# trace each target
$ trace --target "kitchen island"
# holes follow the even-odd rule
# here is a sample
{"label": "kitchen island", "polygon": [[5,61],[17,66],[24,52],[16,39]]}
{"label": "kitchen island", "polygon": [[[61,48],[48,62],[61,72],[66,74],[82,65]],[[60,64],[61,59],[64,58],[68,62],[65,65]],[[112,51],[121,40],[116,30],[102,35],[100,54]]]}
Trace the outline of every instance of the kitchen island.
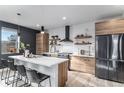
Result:
{"label": "kitchen island", "polygon": [[[33,70],[35,70],[41,73],[48,75],[50,75],[51,79],[51,83],[52,87],[61,87],[65,86],[67,80],[68,74],[67,70],[68,66],[67,63],[68,65],[68,59],[65,59],[53,57],[37,56],[33,58],[25,58],[25,57],[21,55],[17,55],[15,56],[9,56],[9,58],[14,59],[14,64],[17,65],[23,65],[27,68],[29,68]],[[45,86],[49,86],[49,85],[48,81],[46,81],[42,83],[44,87]]]}

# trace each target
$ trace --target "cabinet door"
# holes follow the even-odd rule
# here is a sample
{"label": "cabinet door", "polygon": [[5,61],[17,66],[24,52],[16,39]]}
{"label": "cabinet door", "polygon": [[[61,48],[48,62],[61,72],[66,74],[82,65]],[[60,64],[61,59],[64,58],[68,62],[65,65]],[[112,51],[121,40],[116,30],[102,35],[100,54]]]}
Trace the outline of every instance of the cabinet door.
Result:
{"label": "cabinet door", "polygon": [[108,61],[104,60],[96,60],[96,71],[95,69],[96,72],[95,73],[97,77],[105,79],[108,79]]}
{"label": "cabinet door", "polygon": [[110,20],[96,23],[95,25],[96,29],[96,31],[102,31],[109,30],[107,31],[118,28],[123,28],[124,23],[124,19],[117,19],[113,20]]}
{"label": "cabinet door", "polygon": [[83,58],[77,57],[71,57],[71,61],[70,68],[72,70],[79,71],[86,72],[86,67],[85,60]]}
{"label": "cabinet door", "polygon": [[38,33],[36,36],[36,41],[37,39],[36,44],[36,53],[38,54],[42,54],[44,52],[48,52],[49,50],[49,34],[47,33]]}
{"label": "cabinet door", "polygon": [[75,57],[71,57],[71,61],[70,68],[72,70],[79,71],[91,74],[95,74],[95,59],[94,58],[80,57],[76,57],[78,56]]}

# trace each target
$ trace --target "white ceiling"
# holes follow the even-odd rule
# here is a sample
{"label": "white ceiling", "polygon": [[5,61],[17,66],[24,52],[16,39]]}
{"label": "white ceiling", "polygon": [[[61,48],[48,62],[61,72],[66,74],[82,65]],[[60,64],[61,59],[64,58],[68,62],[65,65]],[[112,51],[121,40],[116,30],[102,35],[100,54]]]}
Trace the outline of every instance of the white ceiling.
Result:
{"label": "white ceiling", "polygon": [[[13,5],[9,6],[8,5],[4,6],[0,5],[0,20],[1,20],[17,24],[21,24],[20,25],[35,29],[40,29],[40,27],[36,27],[36,24],[44,25],[46,27],[44,28],[50,29],[60,27],[68,24],[71,25],[88,22],[89,21],[94,21],[99,19],[122,15],[124,11],[124,6],[106,6],[98,5],[94,6],[88,5],[90,6],[82,5],[73,5],[63,6],[57,5],[59,6],[53,5],[55,6],[49,5],[30,5],[25,5],[19,6],[21,5],[11,6]],[[67,17],[67,20],[62,20],[62,17],[65,16]],[[17,16],[16,14],[17,12],[21,13],[21,16]]]}

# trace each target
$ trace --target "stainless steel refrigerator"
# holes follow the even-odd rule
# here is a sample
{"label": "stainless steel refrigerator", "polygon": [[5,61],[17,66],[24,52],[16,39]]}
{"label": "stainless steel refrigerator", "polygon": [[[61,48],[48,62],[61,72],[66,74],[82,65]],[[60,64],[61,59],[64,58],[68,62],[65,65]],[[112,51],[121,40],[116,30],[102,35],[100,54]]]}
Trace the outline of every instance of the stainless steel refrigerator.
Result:
{"label": "stainless steel refrigerator", "polygon": [[96,36],[96,69],[95,73],[96,77],[102,78],[104,79],[116,81],[120,82],[124,82],[124,34],[119,34],[115,35],[106,35]]}

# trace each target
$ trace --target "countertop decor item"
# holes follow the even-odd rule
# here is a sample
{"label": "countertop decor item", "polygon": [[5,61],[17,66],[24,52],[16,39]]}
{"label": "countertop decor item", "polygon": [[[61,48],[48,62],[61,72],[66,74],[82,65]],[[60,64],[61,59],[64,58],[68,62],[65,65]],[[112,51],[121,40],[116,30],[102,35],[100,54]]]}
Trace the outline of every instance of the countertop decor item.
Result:
{"label": "countertop decor item", "polygon": [[26,44],[22,42],[20,42],[20,49],[19,49],[21,54],[22,54],[26,57],[30,54],[31,50],[30,52],[30,44]]}
{"label": "countertop decor item", "polygon": [[81,39],[92,38],[92,36],[90,35],[85,34],[87,35],[80,34],[82,35],[78,35],[74,38],[77,39]]}
{"label": "countertop decor item", "polygon": [[60,37],[59,39],[58,35],[54,35],[56,36],[51,36],[50,43],[50,52],[54,52],[52,53],[56,52],[56,46],[59,46],[61,44],[58,44],[58,41],[60,41]]}
{"label": "countertop decor item", "polygon": [[78,35],[75,37],[76,42],[75,40],[75,45],[88,45],[93,44],[91,42],[92,40],[90,39],[93,39],[91,35],[88,35],[87,32],[84,36],[84,34]]}
{"label": "countertop decor item", "polygon": [[20,42],[20,47],[19,51],[22,55],[23,54],[25,49],[26,49],[25,44],[22,42]]}

